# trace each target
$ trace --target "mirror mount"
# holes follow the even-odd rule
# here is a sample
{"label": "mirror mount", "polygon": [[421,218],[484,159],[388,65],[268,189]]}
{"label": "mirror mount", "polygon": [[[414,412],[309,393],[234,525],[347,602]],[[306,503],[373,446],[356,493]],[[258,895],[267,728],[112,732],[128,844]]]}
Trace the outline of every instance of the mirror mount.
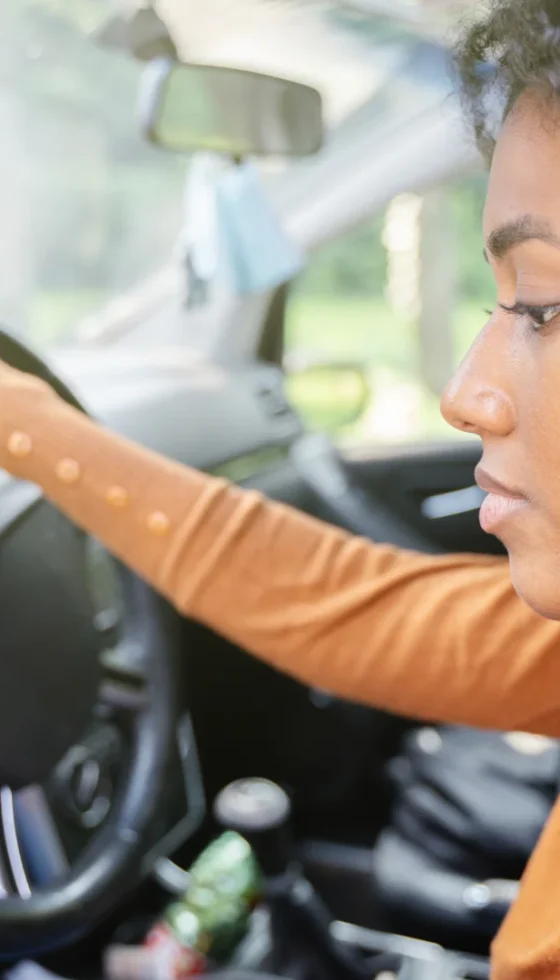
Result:
{"label": "mirror mount", "polygon": [[100,46],[110,48],[123,49],[139,61],[146,62],[161,58],[178,61],[178,52],[171,36],[165,24],[151,5],[136,9],[131,12],[113,15],[105,22],[97,33],[95,39]]}

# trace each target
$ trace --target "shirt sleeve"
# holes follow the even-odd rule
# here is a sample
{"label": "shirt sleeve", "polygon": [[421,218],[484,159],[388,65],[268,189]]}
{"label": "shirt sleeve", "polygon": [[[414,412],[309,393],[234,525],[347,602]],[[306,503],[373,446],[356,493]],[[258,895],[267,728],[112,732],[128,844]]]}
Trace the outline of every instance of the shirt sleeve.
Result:
{"label": "shirt sleeve", "polygon": [[197,619],[261,659],[304,682],[341,696],[412,717],[560,736],[560,626],[537,616],[517,597],[511,585],[506,560],[465,555],[425,556],[359,539],[290,508],[168,460],[108,432],[54,398],[39,414],[18,408],[17,423],[3,407],[0,437],[18,462],[18,476],[40,484],[47,498],[167,597],[184,614]]}

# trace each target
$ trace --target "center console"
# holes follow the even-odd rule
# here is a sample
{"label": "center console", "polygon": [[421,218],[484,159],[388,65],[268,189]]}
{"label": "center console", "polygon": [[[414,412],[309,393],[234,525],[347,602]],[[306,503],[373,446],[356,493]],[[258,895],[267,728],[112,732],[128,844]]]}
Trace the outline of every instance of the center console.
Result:
{"label": "center console", "polygon": [[333,919],[323,902],[293,857],[290,829],[290,802],[286,792],[267,780],[248,779],[238,781],[225,788],[216,800],[214,813],[222,827],[240,832],[250,843],[264,875],[265,902],[263,912],[246,944],[240,965],[275,976],[301,980],[363,980],[390,975],[401,980],[489,980],[489,964],[485,959],[449,951],[433,943],[365,928]]}
{"label": "center console", "polygon": [[[484,958],[447,950],[440,946],[414,938],[372,930],[341,921],[335,920],[330,924],[330,932],[333,939],[346,948],[365,968],[370,980],[448,980],[489,980],[490,970],[489,961]],[[271,936],[269,915],[261,910],[255,917],[253,929],[231,964],[233,972],[231,980],[259,980],[265,969],[267,978],[273,976],[270,972]],[[278,980],[284,977],[295,980],[309,976],[316,980],[323,980],[323,974],[316,971],[306,973],[310,962],[292,966],[289,973],[283,973]],[[223,980],[229,980],[227,970]],[[240,970],[239,977],[235,970]]]}
{"label": "center console", "polygon": [[469,980],[489,980],[489,961],[484,958],[446,950],[441,946],[417,939],[368,929],[345,922],[336,921],[331,924],[331,931],[337,941],[350,947],[356,951],[372,966],[380,972],[394,973],[401,980]]}

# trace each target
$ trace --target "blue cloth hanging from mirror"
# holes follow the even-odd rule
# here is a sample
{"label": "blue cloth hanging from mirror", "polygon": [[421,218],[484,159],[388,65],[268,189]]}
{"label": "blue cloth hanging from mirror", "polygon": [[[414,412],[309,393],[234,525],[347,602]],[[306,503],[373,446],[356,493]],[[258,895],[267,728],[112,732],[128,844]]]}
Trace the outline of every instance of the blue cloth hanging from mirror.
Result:
{"label": "blue cloth hanging from mirror", "polygon": [[274,212],[257,169],[251,162],[244,162],[224,173],[217,185],[217,210],[219,227],[235,291],[242,294],[257,293],[273,289],[295,277],[305,265],[305,255],[283,230],[281,222]]}

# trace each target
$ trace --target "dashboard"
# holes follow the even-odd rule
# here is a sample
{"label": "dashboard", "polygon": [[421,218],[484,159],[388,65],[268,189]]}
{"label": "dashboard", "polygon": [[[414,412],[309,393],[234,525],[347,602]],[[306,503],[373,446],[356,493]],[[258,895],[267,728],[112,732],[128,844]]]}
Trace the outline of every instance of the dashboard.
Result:
{"label": "dashboard", "polygon": [[284,395],[282,371],[272,365],[258,364],[227,368],[203,363],[175,350],[155,353],[147,351],[125,353],[92,351],[84,353],[59,353],[53,361],[54,368],[69,384],[92,415],[118,432],[177,461],[207,472],[220,472],[232,479],[245,478],[285,456],[291,443],[304,433],[301,422]]}

